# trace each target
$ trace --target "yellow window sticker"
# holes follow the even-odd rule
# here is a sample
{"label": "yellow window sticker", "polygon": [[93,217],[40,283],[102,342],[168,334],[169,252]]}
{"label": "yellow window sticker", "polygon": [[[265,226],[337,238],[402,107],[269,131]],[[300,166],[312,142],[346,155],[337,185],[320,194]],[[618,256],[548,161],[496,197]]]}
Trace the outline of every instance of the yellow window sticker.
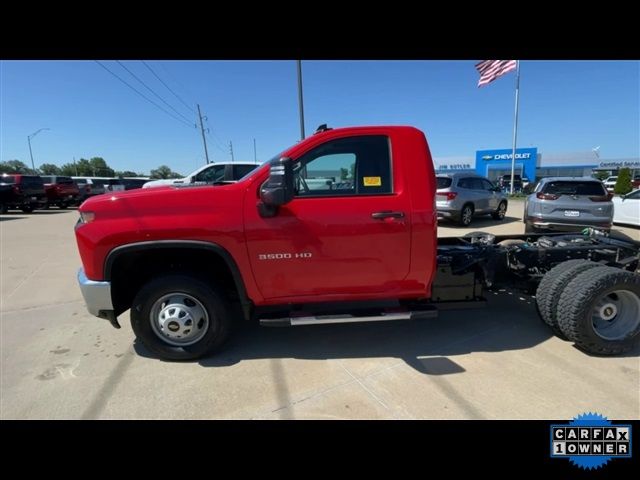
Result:
{"label": "yellow window sticker", "polygon": [[382,177],[376,176],[374,177],[363,177],[363,185],[366,187],[380,187],[382,183],[381,178]]}

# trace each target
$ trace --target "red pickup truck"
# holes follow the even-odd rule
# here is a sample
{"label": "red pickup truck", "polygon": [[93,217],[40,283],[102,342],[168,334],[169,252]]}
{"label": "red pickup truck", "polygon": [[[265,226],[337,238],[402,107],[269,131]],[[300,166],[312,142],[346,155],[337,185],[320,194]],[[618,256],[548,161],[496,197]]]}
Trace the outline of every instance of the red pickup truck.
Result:
{"label": "red pickup truck", "polygon": [[233,322],[255,319],[266,326],[433,318],[440,308],[484,306],[483,289],[507,286],[531,290],[542,280],[537,297],[542,319],[557,333],[568,338],[585,351],[600,354],[617,354],[636,347],[640,341],[640,277],[635,272],[640,262],[640,243],[612,238],[593,229],[580,235],[529,235],[500,237],[478,232],[459,238],[437,239],[436,183],[431,155],[424,133],[412,127],[388,126],[329,129],[323,126],[312,136],[290,148],[235,183],[175,186],[120,192],[88,199],[79,209],[81,218],[74,229],[83,265],[77,277],[89,311],[119,327],[117,317],[129,309],[134,334],[156,355],[169,360],[192,359],[212,353],[224,343]]}
{"label": "red pickup truck", "polygon": [[47,197],[47,206],[54,205],[61,209],[64,209],[71,205],[75,205],[78,201],[79,194],[79,190],[73,181],[71,177],[63,176],[41,176],[44,182],[45,190]]}

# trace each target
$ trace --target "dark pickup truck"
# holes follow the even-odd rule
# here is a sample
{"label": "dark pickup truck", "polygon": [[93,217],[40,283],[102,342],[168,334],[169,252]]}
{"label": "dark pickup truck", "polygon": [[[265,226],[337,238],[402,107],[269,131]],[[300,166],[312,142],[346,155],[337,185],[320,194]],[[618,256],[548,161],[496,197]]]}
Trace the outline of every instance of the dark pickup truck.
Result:
{"label": "dark pickup truck", "polygon": [[44,208],[47,204],[46,194],[43,181],[41,177],[36,175],[10,174],[3,174],[0,178],[0,185],[4,185],[4,190],[2,193],[2,203],[1,208],[4,214],[9,208],[21,209],[24,213],[29,213],[38,208]]}

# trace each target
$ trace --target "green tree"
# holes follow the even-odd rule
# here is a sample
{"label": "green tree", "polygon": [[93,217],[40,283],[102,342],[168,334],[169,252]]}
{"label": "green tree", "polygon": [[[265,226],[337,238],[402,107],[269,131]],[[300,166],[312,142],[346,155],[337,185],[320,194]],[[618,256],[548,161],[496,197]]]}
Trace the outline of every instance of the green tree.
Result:
{"label": "green tree", "polygon": [[61,175],[61,168],[54,164],[42,164],[39,168],[40,173],[44,175]]}
{"label": "green tree", "polygon": [[63,164],[60,168],[61,175],[70,176],[79,176],[79,172],[76,169],[76,164],[72,163],[65,163],[67,164]]}
{"label": "green tree", "polygon": [[345,180],[347,179],[349,174],[349,170],[346,168],[341,167],[340,170],[340,178],[341,180]]}
{"label": "green tree", "polygon": [[621,168],[618,173],[618,177],[614,189],[614,193],[621,195],[625,195],[632,191],[631,173],[629,168]]}
{"label": "green tree", "polygon": [[77,162],[71,163],[67,163],[61,166],[61,171],[63,175],[72,176],[99,176],[96,174],[94,174],[92,167],[88,159],[80,158]]}
{"label": "green tree", "polygon": [[183,178],[180,174],[172,171],[169,167],[165,165],[161,165],[156,169],[152,169],[149,176],[153,179],[164,179],[179,178]]}
{"label": "green tree", "polygon": [[94,157],[89,160],[89,163],[94,173],[92,174],[95,176],[111,177],[115,176],[114,170],[108,166],[105,160],[101,157]]}
{"label": "green tree", "polygon": [[143,177],[144,175],[142,174],[126,170],[128,171],[115,171],[115,175],[113,176],[120,177]]}
{"label": "green tree", "polygon": [[610,176],[608,171],[599,171],[594,174],[594,177],[600,180],[605,180]]}
{"label": "green tree", "polygon": [[18,160],[8,160],[10,161],[0,162],[0,173],[19,174],[17,173],[26,174],[35,174],[36,172],[30,168],[24,163]]}

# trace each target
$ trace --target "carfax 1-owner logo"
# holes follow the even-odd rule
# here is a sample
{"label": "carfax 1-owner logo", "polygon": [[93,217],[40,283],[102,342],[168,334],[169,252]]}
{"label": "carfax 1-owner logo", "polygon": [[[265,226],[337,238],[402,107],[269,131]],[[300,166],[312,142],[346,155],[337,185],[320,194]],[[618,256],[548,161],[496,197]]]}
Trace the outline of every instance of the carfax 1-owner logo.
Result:
{"label": "carfax 1-owner logo", "polygon": [[614,424],[605,417],[596,413],[586,413],[575,417],[569,424],[551,425],[551,458],[566,458],[577,466],[586,469],[593,469],[601,467],[614,458],[632,458],[632,425]]}

